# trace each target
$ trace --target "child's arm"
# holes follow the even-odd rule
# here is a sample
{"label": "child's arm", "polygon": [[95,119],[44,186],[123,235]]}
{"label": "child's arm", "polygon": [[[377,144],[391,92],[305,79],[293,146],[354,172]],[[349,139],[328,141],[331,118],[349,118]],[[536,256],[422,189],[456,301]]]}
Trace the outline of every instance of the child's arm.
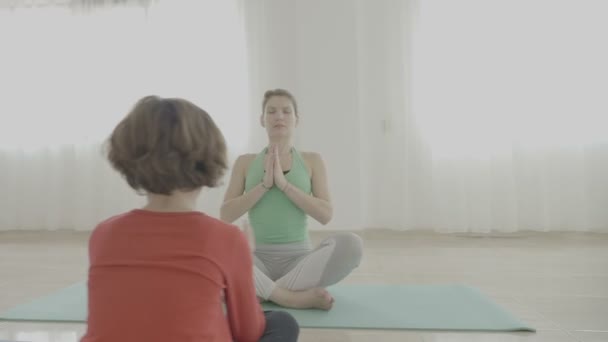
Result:
{"label": "child's arm", "polygon": [[264,315],[256,294],[253,275],[253,263],[250,249],[247,240],[242,232],[236,231],[234,235],[235,242],[233,249],[229,251],[231,259],[231,268],[226,271],[226,284],[225,296],[227,312],[228,317],[233,339],[239,342],[254,341],[258,341],[262,335],[266,324]]}

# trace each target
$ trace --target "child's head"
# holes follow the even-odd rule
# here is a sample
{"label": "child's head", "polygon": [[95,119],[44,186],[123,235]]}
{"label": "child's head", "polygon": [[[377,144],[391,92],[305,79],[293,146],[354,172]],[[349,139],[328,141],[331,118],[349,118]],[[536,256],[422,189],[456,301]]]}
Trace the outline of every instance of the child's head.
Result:
{"label": "child's head", "polygon": [[190,191],[205,187],[213,187],[217,186],[227,167],[226,145],[223,135],[206,112],[190,102],[182,99],[172,98],[165,99],[155,96],[147,96],[138,101],[132,110],[115,128],[108,141],[108,158],[113,167],[125,177],[129,185],[136,190],[154,194],[170,195],[175,191]]}

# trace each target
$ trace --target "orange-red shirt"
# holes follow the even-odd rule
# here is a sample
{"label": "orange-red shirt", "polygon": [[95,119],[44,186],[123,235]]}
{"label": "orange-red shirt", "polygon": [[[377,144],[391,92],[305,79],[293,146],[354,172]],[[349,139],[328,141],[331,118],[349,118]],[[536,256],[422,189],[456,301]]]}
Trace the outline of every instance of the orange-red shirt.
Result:
{"label": "orange-red shirt", "polygon": [[[258,341],[265,328],[265,318],[255,293],[251,251],[244,234],[236,227],[199,212],[164,213],[141,210],[135,210],[109,219],[98,225],[92,234],[89,243],[90,264],[88,282],[88,327],[82,342],[140,342],[169,341],[190,342],[213,341]],[[226,315],[221,300],[222,289],[225,293]]]}

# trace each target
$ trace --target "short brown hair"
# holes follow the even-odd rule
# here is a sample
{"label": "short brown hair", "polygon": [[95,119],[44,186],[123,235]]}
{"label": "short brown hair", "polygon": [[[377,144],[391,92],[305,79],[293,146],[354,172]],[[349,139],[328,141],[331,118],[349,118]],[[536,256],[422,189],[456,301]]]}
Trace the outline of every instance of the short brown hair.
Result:
{"label": "short brown hair", "polygon": [[113,167],[125,177],[129,185],[138,192],[144,191],[149,193],[169,195],[176,190],[190,191],[204,186],[216,187],[227,168],[226,144],[223,135],[207,112],[186,100],[175,98],[164,99],[157,96],[147,96],[138,101],[130,112],[116,127],[108,140],[108,158]]}
{"label": "short brown hair", "polygon": [[270,98],[276,96],[281,96],[286,97],[292,102],[296,116],[300,116],[299,115],[296,99],[295,98],[288,90],[277,88],[278,89],[268,90],[265,92],[263,101],[262,112],[263,114],[265,111],[265,107]]}

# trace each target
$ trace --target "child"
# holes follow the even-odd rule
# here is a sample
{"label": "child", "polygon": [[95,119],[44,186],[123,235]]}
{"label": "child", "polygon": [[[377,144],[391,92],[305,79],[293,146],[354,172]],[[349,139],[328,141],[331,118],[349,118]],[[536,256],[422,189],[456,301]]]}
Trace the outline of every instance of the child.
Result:
{"label": "child", "polygon": [[[184,99],[165,99],[150,95],[140,100],[114,130],[108,141],[108,160],[133,189],[148,196],[147,206],[108,219],[98,225],[91,235],[89,246],[90,264],[88,282],[88,328],[81,342],[162,341],[296,341],[300,330],[293,317],[284,312],[263,312],[255,294],[251,251],[245,236],[238,228],[195,210],[197,199],[203,187],[216,187],[227,169],[226,146],[223,136],[207,113]],[[225,315],[222,298],[222,292],[225,296]]]}

